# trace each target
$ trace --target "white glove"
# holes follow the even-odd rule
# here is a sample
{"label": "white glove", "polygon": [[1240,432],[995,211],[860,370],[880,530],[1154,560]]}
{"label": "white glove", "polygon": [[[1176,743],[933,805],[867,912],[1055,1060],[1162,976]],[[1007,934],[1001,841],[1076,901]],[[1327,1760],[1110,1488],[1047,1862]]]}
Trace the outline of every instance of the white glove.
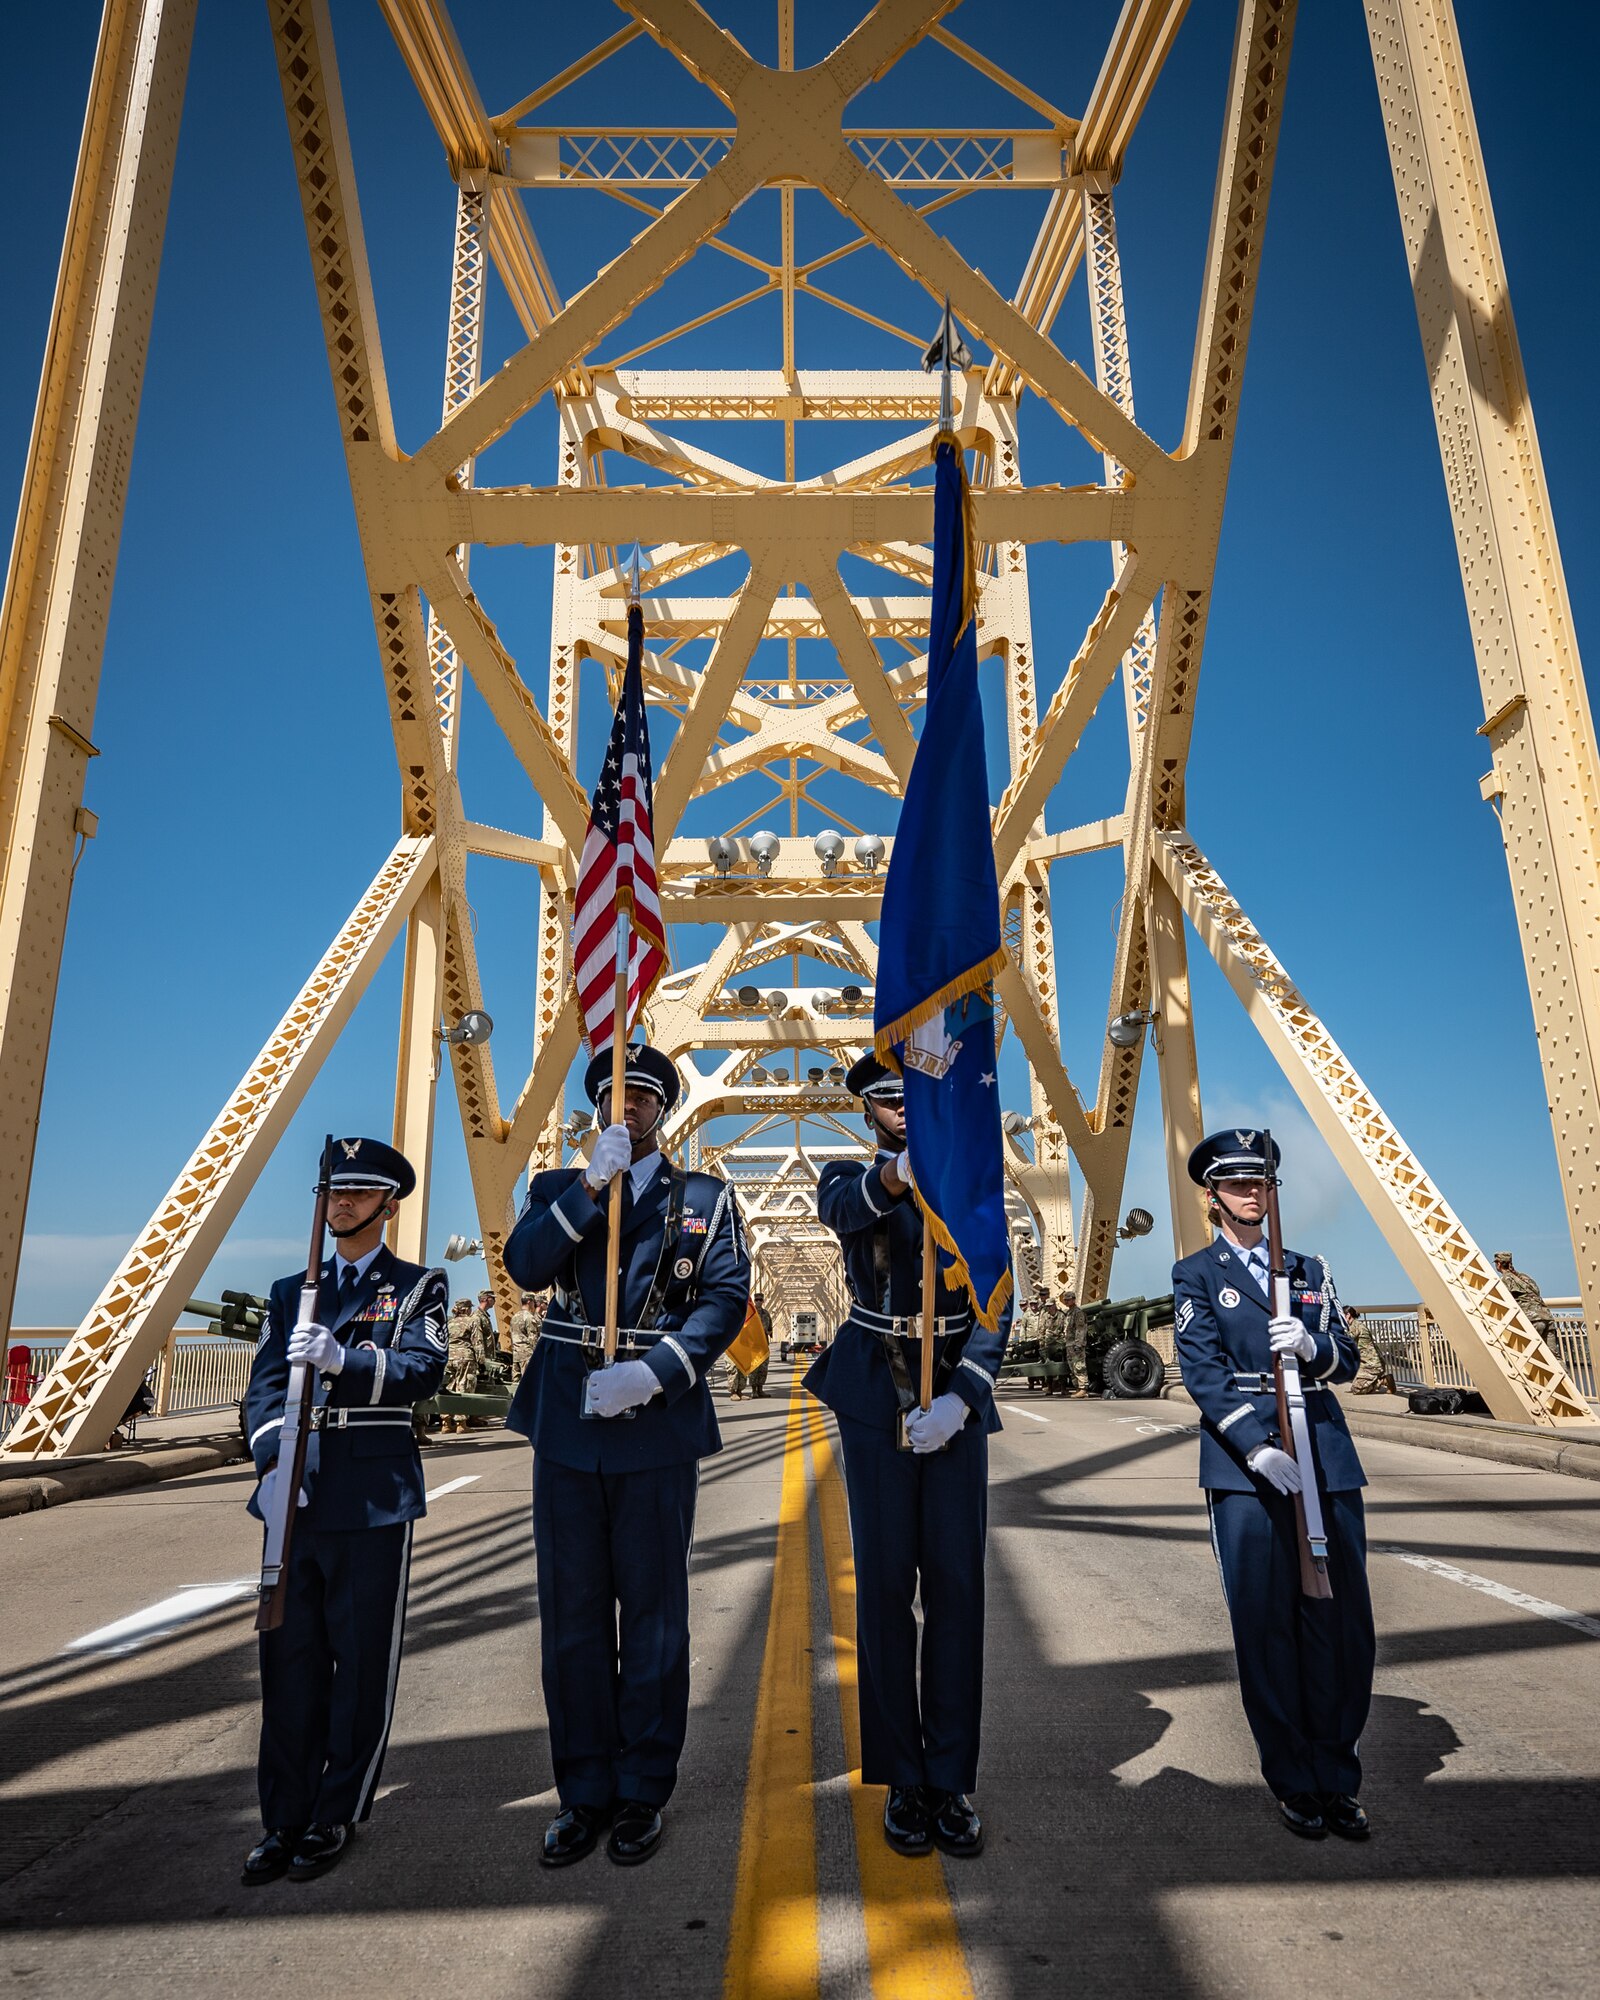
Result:
{"label": "white glove", "polygon": [[914,1189],[916,1184],[909,1147],[905,1147],[901,1152],[897,1161],[897,1171],[908,1190]]}
{"label": "white glove", "polygon": [[589,1378],[589,1408],[597,1417],[611,1418],[644,1404],[661,1391],[660,1381],[642,1359],[613,1364],[596,1371]]}
{"label": "white glove", "polygon": [[935,1398],[927,1411],[917,1409],[906,1417],[906,1433],[915,1455],[921,1455],[938,1451],[954,1437],[970,1413],[968,1403],[952,1392],[947,1392]]}
{"label": "white glove", "polygon": [[1271,1350],[1274,1355],[1291,1354],[1308,1363],[1314,1358],[1316,1350],[1314,1337],[1297,1318],[1286,1315],[1274,1317],[1269,1321],[1269,1333],[1271,1337]]}
{"label": "white glove", "polygon": [[[258,1503],[263,1517],[270,1515],[273,1495],[279,1475],[279,1468],[275,1463],[261,1478],[257,1496]],[[298,1495],[297,1506],[303,1508],[308,1505],[308,1496],[302,1487]]]}
{"label": "white glove", "polygon": [[606,1186],[614,1176],[630,1164],[632,1155],[632,1138],[625,1124],[615,1123],[604,1128],[595,1141],[590,1162],[585,1170],[585,1180],[590,1187],[597,1191]]}
{"label": "white glove", "polygon": [[291,1332],[286,1356],[291,1364],[306,1364],[323,1373],[337,1376],[345,1364],[345,1349],[327,1328],[317,1323]]}
{"label": "white glove", "polygon": [[1250,1454],[1247,1460],[1248,1467],[1269,1482],[1280,1494],[1291,1495],[1301,1492],[1303,1483],[1300,1467],[1291,1455],[1272,1445],[1262,1445]]}

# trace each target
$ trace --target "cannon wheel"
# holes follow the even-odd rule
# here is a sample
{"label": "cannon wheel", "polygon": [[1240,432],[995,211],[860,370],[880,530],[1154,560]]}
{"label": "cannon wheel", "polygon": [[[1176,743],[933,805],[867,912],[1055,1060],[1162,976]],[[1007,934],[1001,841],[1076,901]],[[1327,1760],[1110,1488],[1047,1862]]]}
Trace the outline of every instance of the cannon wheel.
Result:
{"label": "cannon wheel", "polygon": [[1102,1375],[1106,1390],[1116,1398],[1147,1399],[1158,1395],[1164,1381],[1165,1364],[1157,1349],[1143,1339],[1129,1338],[1118,1342],[1107,1351],[1102,1362]]}

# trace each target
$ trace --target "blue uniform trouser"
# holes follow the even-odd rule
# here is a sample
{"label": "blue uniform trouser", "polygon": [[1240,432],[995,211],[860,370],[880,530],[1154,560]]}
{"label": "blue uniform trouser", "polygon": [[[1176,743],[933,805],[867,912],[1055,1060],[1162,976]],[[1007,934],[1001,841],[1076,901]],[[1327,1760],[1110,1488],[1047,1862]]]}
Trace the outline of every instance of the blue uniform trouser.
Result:
{"label": "blue uniform trouser", "polygon": [[259,1639],[263,1705],[257,1779],[263,1824],[270,1829],[349,1823],[369,1817],[390,1733],[402,1643],[413,1524],[343,1531],[317,1530],[301,1521],[293,1529],[284,1621]]}
{"label": "blue uniform trouser", "polygon": [[[970,1417],[944,1452],[919,1455],[897,1450],[893,1433],[840,1416],[839,1420],[856,1575],[858,1688],[863,1782],[870,1785],[917,1786],[966,1794],[976,1786],[982,1698],[988,1440],[979,1421]],[[920,1587],[922,1615],[921,1688],[914,1602]]]}
{"label": "blue uniform trouser", "polygon": [[1243,1704],[1267,1784],[1280,1799],[1294,1793],[1358,1795],[1361,1779],[1358,1742],[1370,1705],[1375,1653],[1374,1627],[1367,1581],[1363,1501],[1356,1489],[1321,1496],[1328,1535],[1331,1600],[1308,1600],[1299,1588],[1296,1514],[1292,1498],[1276,1493],[1208,1491],[1211,1530],[1233,1631]]}
{"label": "blue uniform trouser", "polygon": [[610,1475],[558,1465],[534,1453],[533,1506],[543,1685],[555,1781],[563,1805],[604,1806],[621,1797],[662,1807],[673,1791],[687,1728],[690,1674],[687,1574],[698,1486],[698,1465],[692,1462]]}

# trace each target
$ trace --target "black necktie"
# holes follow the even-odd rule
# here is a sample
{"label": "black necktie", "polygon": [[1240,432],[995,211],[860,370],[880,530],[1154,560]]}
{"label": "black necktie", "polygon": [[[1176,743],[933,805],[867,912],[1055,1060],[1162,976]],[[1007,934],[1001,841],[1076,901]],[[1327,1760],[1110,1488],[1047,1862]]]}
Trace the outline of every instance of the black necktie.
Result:
{"label": "black necktie", "polygon": [[346,1263],[343,1268],[340,1277],[338,1289],[338,1313],[342,1316],[353,1300],[359,1280],[359,1275],[354,1265]]}

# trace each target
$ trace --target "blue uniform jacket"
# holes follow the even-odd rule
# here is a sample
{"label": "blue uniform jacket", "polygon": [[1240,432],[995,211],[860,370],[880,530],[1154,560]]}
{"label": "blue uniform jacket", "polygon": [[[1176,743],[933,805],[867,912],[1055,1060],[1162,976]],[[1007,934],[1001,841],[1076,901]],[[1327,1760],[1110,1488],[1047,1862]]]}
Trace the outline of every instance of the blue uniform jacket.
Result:
{"label": "blue uniform jacket", "polygon": [[[891,1194],[881,1176],[888,1155],[880,1153],[871,1163],[833,1159],[822,1169],[818,1190],[819,1219],[839,1238],[852,1300],[874,1312],[908,1319],[922,1310],[922,1218],[911,1192]],[[808,1372],[804,1386],[838,1414],[885,1429],[893,1429],[899,1406],[879,1329],[851,1314]],[[970,1332],[953,1336],[961,1351],[952,1370],[943,1369],[948,1340],[936,1341],[935,1390],[949,1389],[962,1398],[989,1433],[1002,1428],[993,1403],[993,1390],[1010,1331],[1011,1309],[1008,1304],[994,1333],[973,1320],[967,1293],[948,1287],[940,1272],[936,1315],[971,1319]],[[913,1389],[919,1381],[921,1342],[916,1337],[901,1337]]]}
{"label": "blue uniform jacket", "polygon": [[619,1329],[637,1328],[659,1268],[667,1276],[656,1337],[621,1358],[642,1358],[662,1384],[662,1392],[632,1416],[595,1420],[579,1416],[586,1357],[572,1341],[582,1328],[603,1326],[609,1245],[608,1196],[592,1199],[577,1168],[548,1171],[532,1177],[524,1208],[505,1246],[504,1260],[511,1277],[526,1290],[557,1289],[506,1421],[558,1465],[610,1474],[691,1462],[721,1450],[721,1442],[705,1375],[739,1333],[750,1298],[750,1265],[733,1189],[715,1174],[687,1172],[682,1213],[674,1242],[664,1242],[670,1176],[664,1160],[637,1201],[624,1180]]}
{"label": "blue uniform jacket", "polygon": [[[346,1362],[340,1374],[315,1379],[313,1405],[326,1411],[308,1441],[304,1486],[310,1502],[299,1518],[315,1528],[340,1530],[399,1525],[425,1513],[423,1472],[411,1422],[412,1405],[436,1393],[446,1364],[448,1287],[444,1272],[400,1260],[382,1245],[365,1272],[346,1311],[337,1312],[335,1261],[324,1264],[319,1319],[345,1346]],[[287,1341],[297,1318],[303,1272],[273,1283],[266,1325],[258,1343],[244,1402],[244,1420],[258,1476],[276,1460],[289,1376]],[[254,1495],[249,1510],[261,1517]]]}
{"label": "blue uniform jacket", "polygon": [[[1269,1443],[1289,1448],[1278,1434],[1275,1398],[1272,1389],[1268,1302],[1237,1254],[1221,1239],[1173,1266],[1177,1352],[1184,1384],[1202,1412],[1199,1485],[1210,1490],[1259,1490],[1245,1460],[1258,1446]],[[1331,1281],[1319,1259],[1289,1250],[1285,1256],[1293,1312],[1317,1340],[1313,1360],[1300,1363],[1312,1446],[1322,1488],[1331,1492],[1363,1487],[1367,1481],[1332,1385],[1352,1380],[1358,1369],[1358,1349],[1345,1327]],[[1265,1389],[1239,1388],[1237,1375],[1263,1378]]]}

